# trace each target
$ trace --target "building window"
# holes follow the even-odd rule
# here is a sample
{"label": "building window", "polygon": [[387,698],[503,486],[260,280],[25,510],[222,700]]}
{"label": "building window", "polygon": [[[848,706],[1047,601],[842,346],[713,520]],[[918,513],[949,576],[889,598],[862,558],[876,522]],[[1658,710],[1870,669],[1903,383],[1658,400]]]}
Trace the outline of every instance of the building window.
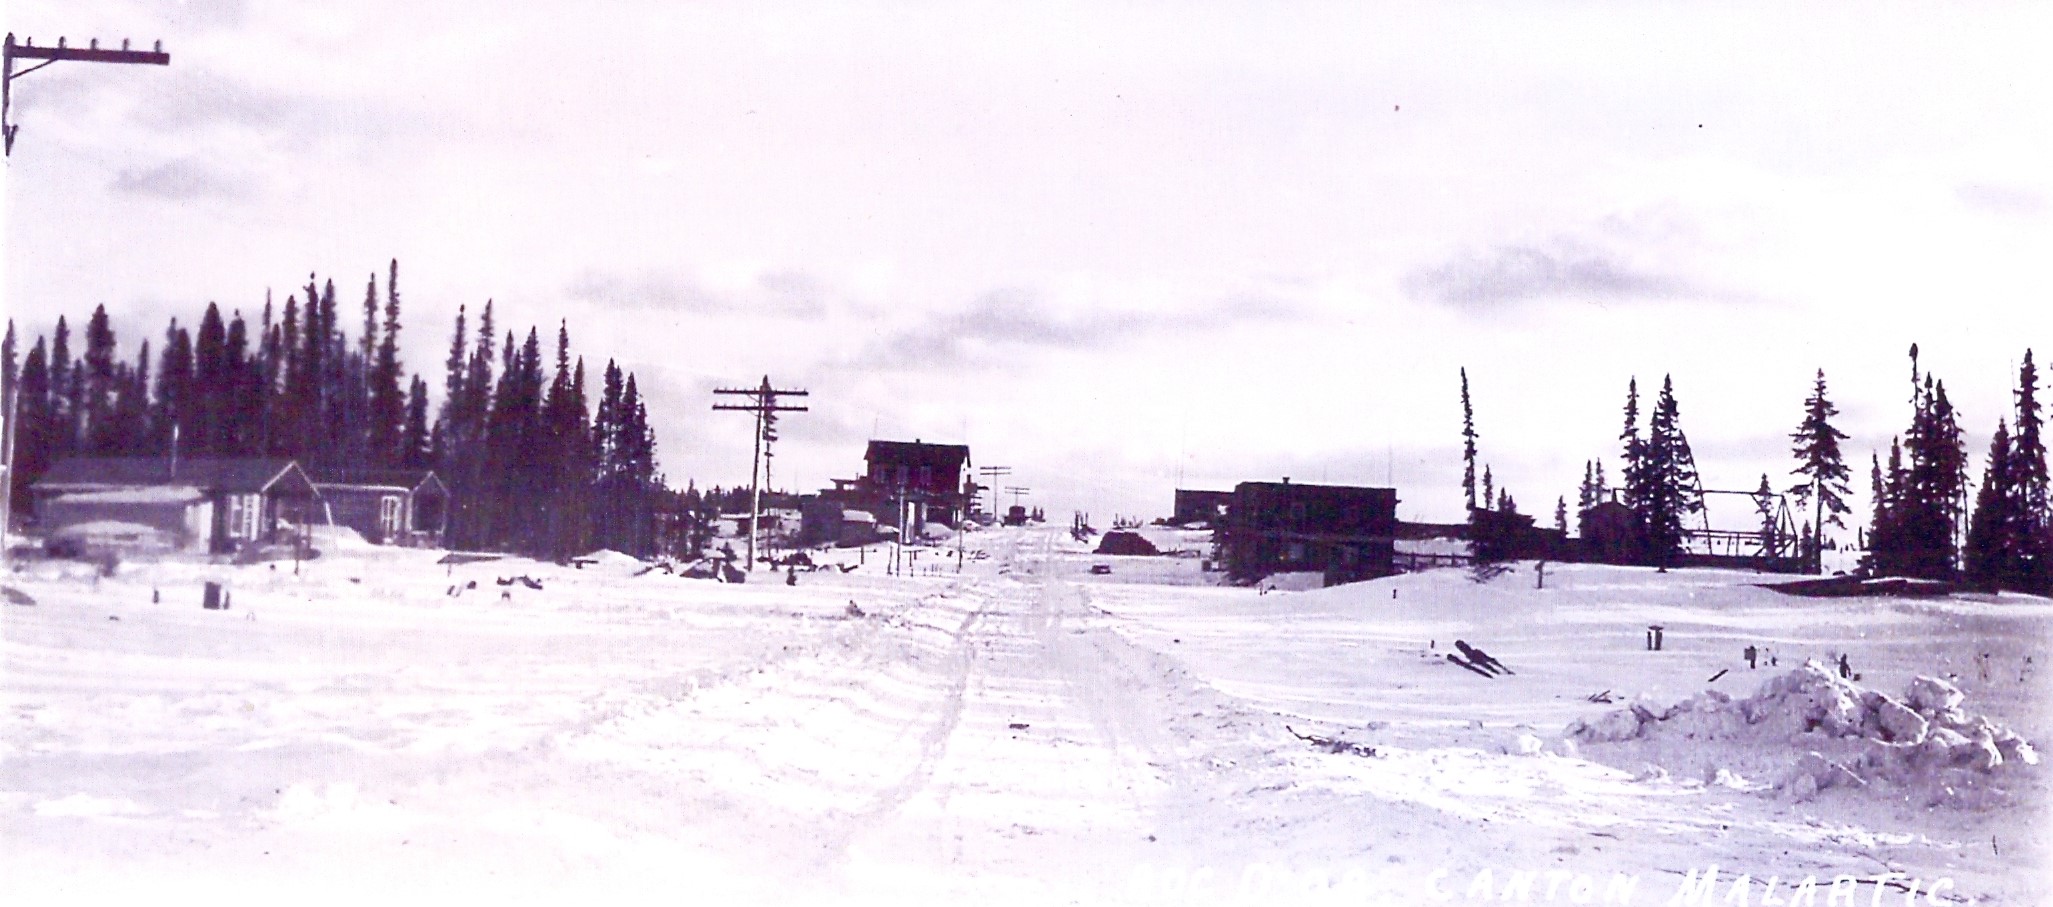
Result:
{"label": "building window", "polygon": [[262,510],[262,494],[244,494],[228,496],[228,509],[227,534],[232,538],[254,541],[258,539]]}
{"label": "building window", "polygon": [[1284,560],[1294,562],[1305,560],[1305,546],[1301,543],[1291,543],[1285,547]]}
{"label": "building window", "polygon": [[402,530],[401,520],[402,512],[402,499],[398,496],[382,496],[380,500],[380,522],[383,534],[387,538],[397,536]]}

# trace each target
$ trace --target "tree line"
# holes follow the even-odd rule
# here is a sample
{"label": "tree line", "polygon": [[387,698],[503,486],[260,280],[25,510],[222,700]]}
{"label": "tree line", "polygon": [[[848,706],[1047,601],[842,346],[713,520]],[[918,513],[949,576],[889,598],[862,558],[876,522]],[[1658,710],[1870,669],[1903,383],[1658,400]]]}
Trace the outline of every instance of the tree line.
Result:
{"label": "tree line", "polygon": [[[2012,396],[2011,412],[1999,419],[1976,487],[1959,418],[1942,380],[1919,366],[1917,345],[1910,347],[1910,425],[1891,440],[1886,462],[1878,451],[1870,457],[1871,522],[1858,529],[1861,573],[1966,582],[1977,587],[2053,594],[2053,510],[2049,510],[2048,473],[2037,373],[2032,352],[2026,349]],[[1576,506],[1587,535],[1590,514],[1605,502],[1622,505],[1636,562],[1652,566],[1676,565],[1687,551],[1687,518],[1703,511],[1703,492],[1670,379],[1665,377],[1643,436],[1640,426],[1640,398],[1636,378],[1628,381],[1618,487],[1609,485],[1602,459],[1587,460]],[[1832,423],[1839,412],[1830,399],[1824,371],[1818,370],[1791,441],[1793,483],[1784,490],[1807,514],[1795,540],[1800,561],[1813,570],[1822,570],[1821,551],[1833,544],[1825,529],[1847,527],[1851,475],[1840,444],[1849,437]],[[1477,436],[1465,368],[1461,374],[1463,490],[1470,516],[1472,549],[1478,562],[1527,555],[1519,541],[1531,536],[1532,519],[1519,514],[1508,490],[1493,489],[1489,465],[1483,464],[1479,500]],[[1755,494],[1765,540],[1782,531],[1773,503],[1778,494],[1765,474]],[[1555,528],[1567,532],[1566,497],[1556,501]]]}
{"label": "tree line", "polygon": [[171,318],[155,353],[147,336],[124,357],[103,305],[86,319],[82,352],[74,353],[70,322],[61,315],[49,336],[38,335],[23,356],[10,319],[1,353],[6,393],[16,400],[14,501],[57,460],[74,456],[277,457],[297,459],[315,475],[346,477],[393,469],[435,470],[453,492],[445,544],[456,548],[502,550],[558,559],[605,547],[644,557],[703,545],[711,518],[698,490],[671,491],[658,470],[656,442],[635,376],[610,359],[592,386],[582,356],[572,355],[567,321],[559,324],[551,362],[545,362],[538,330],[498,332],[489,299],[471,322],[467,306],[456,313],[439,405],[431,412],[428,378],[406,369],[399,352],[402,310],[398,262],[391,262],[382,290],[374,272],[364,287],[361,330],[353,341],[345,332],[334,280],[309,280],[277,308],[268,294],[255,322],[210,302],[194,327]]}

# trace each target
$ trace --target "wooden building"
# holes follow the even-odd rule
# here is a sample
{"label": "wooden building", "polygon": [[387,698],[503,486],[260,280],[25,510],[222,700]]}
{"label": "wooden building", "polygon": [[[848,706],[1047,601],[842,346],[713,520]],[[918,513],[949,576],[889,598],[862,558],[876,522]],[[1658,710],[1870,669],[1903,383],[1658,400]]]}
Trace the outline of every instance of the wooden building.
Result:
{"label": "wooden building", "polygon": [[1233,492],[1227,491],[1184,489],[1175,489],[1174,494],[1174,506],[1170,524],[1177,525],[1209,524],[1216,526],[1222,522],[1233,497]]}
{"label": "wooden building", "polygon": [[856,497],[883,525],[916,528],[931,521],[957,528],[968,513],[973,486],[970,476],[970,451],[966,445],[931,444],[918,440],[907,442],[871,440],[865,453],[866,473],[853,484]]}
{"label": "wooden building", "polygon": [[287,529],[326,521],[320,492],[294,460],[245,458],[170,459],[157,456],[61,459],[29,487],[38,530],[52,547],[90,538],[122,538],[179,551],[221,553],[296,540]]}
{"label": "wooden building", "polygon": [[314,480],[326,503],[328,522],[350,527],[372,543],[389,543],[431,547],[439,545],[447,526],[451,496],[448,487],[430,470],[317,470]]}
{"label": "wooden building", "polygon": [[1293,484],[1286,479],[1281,483],[1247,482],[1236,486],[1222,530],[1221,556],[1229,576],[1237,582],[1255,582],[1276,572],[1320,572],[1328,586],[1394,574],[1394,540],[1397,529],[1395,489],[1387,488]]}

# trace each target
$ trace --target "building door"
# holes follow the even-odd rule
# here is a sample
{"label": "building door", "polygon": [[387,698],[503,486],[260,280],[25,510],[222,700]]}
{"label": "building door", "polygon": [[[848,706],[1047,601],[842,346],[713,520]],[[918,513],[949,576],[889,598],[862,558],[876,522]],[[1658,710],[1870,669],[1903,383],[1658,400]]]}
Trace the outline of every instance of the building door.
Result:
{"label": "building door", "polygon": [[380,525],[383,538],[391,539],[400,535],[403,529],[402,522],[402,499],[398,496],[381,496],[380,501]]}

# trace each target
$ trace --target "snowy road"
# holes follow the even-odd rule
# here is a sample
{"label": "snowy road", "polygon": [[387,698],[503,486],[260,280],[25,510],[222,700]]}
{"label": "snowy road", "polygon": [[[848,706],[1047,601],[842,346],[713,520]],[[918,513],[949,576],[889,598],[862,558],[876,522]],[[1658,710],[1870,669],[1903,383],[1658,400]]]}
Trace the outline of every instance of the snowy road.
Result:
{"label": "snowy road", "polygon": [[[1844,645],[1881,677],[1907,677],[1967,638],[2039,646],[2053,615],[2044,604],[1891,606],[1791,603],[1723,575],[1564,570],[1547,596],[1432,573],[1316,593],[1267,595],[1206,586],[1185,559],[1116,559],[1111,578],[1089,575],[1094,558],[1057,532],[1006,530],[973,535],[986,554],[962,571],[886,577],[873,567],[731,586],[643,574],[624,561],[580,571],[522,561],[438,567],[429,552],[345,550],[292,574],[263,567],[139,564],[108,580],[49,564],[16,579],[39,604],[5,611],[6,733],[0,753],[0,882],[15,903],[181,894],[233,903],[476,898],[544,904],[600,896],[632,903],[695,901],[1259,903],[1307,886],[1339,903],[1413,903],[1423,894],[1532,889],[1532,901],[1636,877],[1631,903],[1663,903],[1685,871],[1717,863],[1730,875],[1949,874],[1990,903],[2030,903],[2043,783],[2014,810],[1964,814],[1868,797],[1793,804],[1759,791],[1760,778],[1705,778],[1688,760],[1745,754],[1648,752],[1676,775],[1565,755],[1562,725],[1606,710],[1581,699],[1592,687],[1659,696],[1696,690],[1738,639],[1768,633],[1789,651]],[[1494,682],[1460,672],[1423,646],[1462,634],[1489,641],[1521,674]],[[2044,680],[2006,685],[1997,678],[1970,691],[2036,734]],[[1633,621],[1651,610],[1677,626],[1675,652],[1656,661],[1630,646]],[[199,580],[228,581],[237,608],[209,613],[194,606]],[[1375,757],[1319,750],[1293,733],[1336,736],[1377,748]],[[496,583],[514,573],[540,578],[542,592]]]}

